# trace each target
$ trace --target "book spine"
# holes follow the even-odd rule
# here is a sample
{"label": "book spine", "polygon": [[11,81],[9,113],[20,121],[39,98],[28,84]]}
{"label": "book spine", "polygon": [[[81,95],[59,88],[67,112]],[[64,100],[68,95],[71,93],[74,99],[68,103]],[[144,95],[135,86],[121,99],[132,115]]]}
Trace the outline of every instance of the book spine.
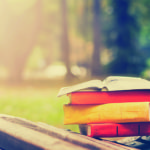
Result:
{"label": "book spine", "polygon": [[87,128],[88,128],[87,132],[87,136],[92,137],[116,137],[117,135],[117,125],[115,124],[91,124],[91,125],[89,124]]}
{"label": "book spine", "polygon": [[145,122],[141,123],[131,123],[115,124],[89,124],[87,125],[89,129],[88,130],[87,136],[94,137],[118,137],[135,136],[145,136],[150,135],[150,122]]}
{"label": "book spine", "polygon": [[97,123],[115,123],[134,122],[148,122],[149,120],[149,102],[140,102],[136,103],[114,103],[98,105],[64,105],[64,124],[78,124]]}
{"label": "book spine", "polygon": [[116,103],[133,102],[150,102],[150,91],[112,91],[114,92],[108,91],[110,92],[78,92],[70,93],[69,95],[70,103],[73,104],[99,104],[112,103]]}

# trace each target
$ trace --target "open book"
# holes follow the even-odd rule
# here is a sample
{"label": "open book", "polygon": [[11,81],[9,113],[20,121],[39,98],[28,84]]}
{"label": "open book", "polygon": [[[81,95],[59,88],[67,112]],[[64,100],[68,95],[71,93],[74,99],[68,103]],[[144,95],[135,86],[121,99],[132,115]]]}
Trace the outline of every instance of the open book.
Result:
{"label": "open book", "polygon": [[141,78],[131,77],[114,76],[110,76],[103,80],[104,81],[98,80],[92,80],[78,84],[72,86],[61,88],[57,96],[61,96],[66,94],[82,90],[90,89],[89,90],[111,91],[115,91],[130,90],[138,90],[143,89],[150,90],[150,81]]}

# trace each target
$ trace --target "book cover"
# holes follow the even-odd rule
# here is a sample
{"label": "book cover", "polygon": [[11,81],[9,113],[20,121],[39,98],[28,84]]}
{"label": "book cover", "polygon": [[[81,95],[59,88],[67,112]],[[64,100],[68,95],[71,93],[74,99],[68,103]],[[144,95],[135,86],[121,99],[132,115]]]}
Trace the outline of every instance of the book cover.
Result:
{"label": "book cover", "polygon": [[135,122],[148,122],[149,120],[149,102],[138,102],[132,103],[113,103],[97,105],[64,105],[64,124],[79,124],[98,123],[116,123]]}
{"label": "book cover", "polygon": [[81,134],[83,133],[85,135],[92,137],[118,137],[135,136],[145,136],[150,135],[150,122],[139,122],[135,123],[109,123],[99,124],[95,124],[79,125]]}
{"label": "book cover", "polygon": [[71,104],[98,104],[113,103],[117,103],[134,102],[150,102],[150,90],[131,90],[129,91],[113,91],[103,92],[105,91],[100,92],[96,91],[87,91],[77,92],[69,93],[68,96]]}
{"label": "book cover", "polygon": [[150,81],[141,78],[131,77],[127,77],[115,76],[111,76],[109,77],[108,77],[104,80],[103,81],[99,80],[93,80],[85,82],[71,86],[65,87],[60,89],[60,90],[57,96],[61,96],[72,92],[83,90],[101,90],[105,89],[109,91],[131,90],[142,89],[149,89],[150,91]]}

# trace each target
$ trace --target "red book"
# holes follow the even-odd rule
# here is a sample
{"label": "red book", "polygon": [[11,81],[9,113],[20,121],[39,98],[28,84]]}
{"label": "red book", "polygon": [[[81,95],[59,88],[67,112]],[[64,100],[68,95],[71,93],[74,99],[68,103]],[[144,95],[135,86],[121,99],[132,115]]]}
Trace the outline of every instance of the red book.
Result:
{"label": "red book", "polygon": [[85,91],[69,93],[68,95],[70,100],[71,105],[72,104],[100,104],[113,103],[117,103],[134,102],[150,102],[150,90],[131,90],[129,91]]}
{"label": "red book", "polygon": [[88,136],[93,137],[118,137],[135,136],[146,136],[150,135],[150,122],[142,122],[140,123],[118,123],[114,124],[110,123],[102,124],[94,124],[80,125],[80,132]]}

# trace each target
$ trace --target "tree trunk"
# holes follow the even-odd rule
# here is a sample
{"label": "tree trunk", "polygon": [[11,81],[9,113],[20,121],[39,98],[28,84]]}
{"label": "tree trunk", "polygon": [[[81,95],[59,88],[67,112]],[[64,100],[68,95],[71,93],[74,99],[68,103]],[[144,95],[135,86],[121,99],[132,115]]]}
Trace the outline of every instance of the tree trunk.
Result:
{"label": "tree trunk", "polygon": [[7,29],[9,33],[9,35],[6,35],[6,39],[4,39],[4,42],[7,42],[0,46],[5,51],[4,62],[9,71],[9,73],[8,82],[13,83],[18,83],[22,81],[23,79],[23,72],[25,68],[28,58],[32,51],[37,39],[39,32],[41,24],[40,25],[41,5],[40,0],[38,0],[32,7],[24,11],[22,14],[18,15],[12,15],[12,18],[11,17],[11,12],[10,10],[9,18],[14,19],[12,23],[10,19],[9,22],[11,22],[11,24],[10,28]]}
{"label": "tree trunk", "polygon": [[93,0],[93,16],[94,14],[93,19],[93,44],[94,46],[92,59],[91,66],[91,72],[93,76],[97,76],[102,75],[102,67],[100,61],[100,52],[101,44],[100,25],[101,27],[100,22],[100,0]]}
{"label": "tree trunk", "polygon": [[71,72],[70,66],[71,68],[70,59],[70,47],[68,33],[68,27],[67,12],[67,5],[66,0],[61,0],[61,5],[62,21],[62,38],[61,40],[62,44],[61,42],[62,46],[62,58],[65,64],[67,71],[66,77],[68,80],[72,80],[71,79],[73,76]]}

